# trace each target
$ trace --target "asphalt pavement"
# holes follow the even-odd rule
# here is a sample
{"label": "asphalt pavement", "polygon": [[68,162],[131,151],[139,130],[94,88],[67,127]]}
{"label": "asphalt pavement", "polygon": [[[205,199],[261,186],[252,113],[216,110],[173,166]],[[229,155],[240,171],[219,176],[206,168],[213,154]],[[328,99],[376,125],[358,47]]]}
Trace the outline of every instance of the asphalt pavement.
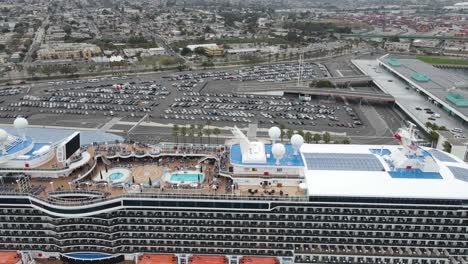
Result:
{"label": "asphalt pavement", "polygon": [[[131,132],[130,137],[144,141],[173,141],[172,125],[207,124],[221,129],[220,141],[231,135],[228,127],[237,126],[245,129],[250,123],[258,123],[261,130],[274,126],[283,125],[290,129],[316,132],[331,131],[342,137],[349,137],[363,144],[368,140],[374,142],[391,142],[391,132],[396,123],[401,123],[393,109],[386,106],[369,106],[365,107],[338,99],[330,98],[312,98],[308,101],[303,101],[294,96],[263,96],[253,95],[244,97],[236,94],[237,86],[247,84],[256,85],[260,80],[243,81],[228,78],[239,73],[239,68],[230,68],[223,70],[204,70],[190,72],[149,74],[119,78],[112,78],[83,80],[78,83],[67,81],[39,82],[27,87],[14,87],[20,93],[4,94],[0,93],[0,123],[11,124],[16,115],[27,116],[31,125],[113,130],[123,135],[147,113],[150,121],[158,125],[149,126],[144,122]],[[331,62],[332,74],[354,72],[345,61],[336,60]],[[200,140],[182,136],[181,140],[198,142]],[[320,69],[312,65],[317,76],[321,76]],[[381,127],[387,127],[386,132],[382,132]],[[209,138],[203,137],[203,142],[207,142]],[[211,136],[211,141],[215,140],[215,136]]]}

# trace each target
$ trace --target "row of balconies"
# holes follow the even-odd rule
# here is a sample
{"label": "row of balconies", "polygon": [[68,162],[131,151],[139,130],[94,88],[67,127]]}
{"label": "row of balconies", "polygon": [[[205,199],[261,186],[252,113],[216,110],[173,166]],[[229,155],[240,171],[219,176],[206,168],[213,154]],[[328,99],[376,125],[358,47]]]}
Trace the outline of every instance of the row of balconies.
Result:
{"label": "row of balconies", "polygon": [[389,256],[415,256],[428,257],[432,256],[437,257],[443,257],[449,255],[447,251],[443,249],[433,248],[415,248],[407,247],[371,246],[355,246],[333,245],[319,245],[299,244],[295,244],[294,248],[295,254],[320,254],[349,255],[366,255]]}
{"label": "row of balconies", "polygon": [[[189,232],[182,227],[156,226],[119,226],[118,231],[123,233],[108,235],[109,231],[117,231],[116,228],[110,230],[99,226],[69,226],[57,228],[58,232],[58,238],[65,238],[68,236],[72,236],[76,237],[76,232],[81,232],[86,238],[90,234],[94,234],[100,238],[106,238],[110,240],[126,236],[130,236],[128,232],[140,231],[141,233],[135,235],[142,237],[160,237],[165,236],[160,232],[165,232],[172,236],[195,238],[206,234],[210,234],[210,236],[223,237],[229,236],[234,234],[247,240],[253,237],[274,237],[280,235],[280,237],[287,236],[302,240],[313,240],[319,237],[338,238],[341,240],[346,241],[359,239],[378,238],[385,241],[416,239],[420,241],[432,241],[439,242],[445,240],[449,240],[453,242],[466,242],[468,234],[453,234],[436,233],[406,232],[366,231],[349,231],[345,230],[341,231],[331,230],[316,230],[268,229],[266,233],[257,233],[253,230],[250,232],[241,232],[236,228],[206,228],[202,227],[194,228],[193,232]],[[15,230],[24,230],[25,225],[19,224],[8,224],[9,230],[0,230],[0,234],[5,235],[19,235],[23,234],[26,236],[44,236],[44,231],[33,231],[31,232]],[[51,232],[56,233],[52,228]],[[258,231],[263,229],[254,229]],[[221,230],[224,232],[217,233]],[[158,234],[153,233],[158,231]]]}
{"label": "row of balconies", "polygon": [[[212,213],[204,213],[160,212],[153,212],[146,215],[159,218],[155,219],[147,218],[148,219],[137,218],[102,219],[94,218],[67,218],[67,219],[53,218],[48,220],[53,224],[62,225],[77,223],[84,224],[95,224],[109,226],[119,224],[139,224],[143,223],[162,224],[166,217],[174,217],[170,220],[176,221],[171,224],[178,225],[181,218],[185,221],[192,221],[188,224],[201,225],[203,220],[195,219],[189,219],[186,217],[201,217],[204,219],[209,219],[214,222],[209,222],[208,225],[212,225],[217,219],[224,220],[231,219],[230,222],[239,223],[255,223],[255,220],[260,221],[268,221],[275,220],[300,222],[301,221],[321,221],[329,223],[337,222],[366,223],[384,223],[389,224],[393,223],[398,224],[410,223],[419,224],[450,225],[464,225],[464,220],[460,218],[437,218],[407,217],[398,217],[394,216],[386,217],[364,216],[330,215],[282,215],[266,214],[262,215],[258,214],[241,214],[235,215],[230,213],[226,214]],[[15,216],[9,215],[1,217],[11,221],[33,223],[42,222],[48,218],[36,216],[32,217]],[[133,212],[134,215],[145,214],[142,212]],[[125,215],[120,213],[118,215]]]}
{"label": "row of balconies", "polygon": [[[295,243],[300,244],[304,244],[308,243],[325,245],[328,244],[346,245],[350,246],[368,245],[369,249],[376,246],[385,246],[390,244],[394,246],[423,247],[455,248],[462,249],[466,248],[466,242],[448,241],[433,241],[411,240],[388,240],[379,238],[375,239],[362,239],[356,238],[351,239],[320,237],[309,238],[295,237],[280,237],[250,236],[228,235],[227,236],[202,234],[188,237],[187,235],[161,234],[157,233],[151,240],[158,241],[176,241],[166,243],[177,243],[184,241],[189,244],[201,242],[214,243],[219,244],[219,241],[232,242],[230,246],[241,246],[245,244],[259,245],[263,243],[271,243],[279,245]],[[18,237],[4,236],[0,237],[0,242],[5,243],[52,243],[60,245],[70,245],[82,243],[78,241],[87,241],[88,245],[90,240],[100,245],[109,246],[116,246],[136,238],[143,243],[150,237],[143,235],[129,239],[122,239],[114,241],[99,239],[84,238],[82,239],[76,238],[69,240],[60,240],[50,237]],[[242,242],[242,244],[236,245],[236,241]],[[132,242],[132,244],[137,244],[140,242]],[[465,253],[468,254],[468,248]]]}
{"label": "row of balconies", "polygon": [[[462,225],[465,220],[458,218],[434,218],[408,217],[404,218],[400,217],[379,217],[357,216],[326,215],[326,216],[313,215],[305,216],[307,215],[299,216],[279,217],[272,215],[266,215],[262,217],[247,219],[220,217],[222,218],[208,217],[203,219],[209,219],[214,222],[219,221],[236,221],[240,222],[265,221],[302,222],[315,222],[319,221],[328,222],[376,223],[396,223],[400,224],[404,223],[425,224],[450,225]],[[128,224],[153,223],[156,221],[162,222],[166,220],[181,221],[201,221],[201,219],[183,217],[164,218],[166,217],[150,218],[121,218],[106,220],[107,219],[84,218],[55,219],[50,223],[57,225],[62,225],[78,223],[83,224],[95,224],[109,226],[119,224]],[[11,216],[5,219],[8,219],[18,221],[28,221],[28,218],[16,218]],[[39,219],[32,219],[29,221],[44,221],[45,219],[37,218]]]}
{"label": "row of balconies", "polygon": [[[468,211],[454,210],[444,210],[440,208],[433,210],[411,209],[368,208],[349,208],[327,207],[282,207],[274,209],[270,214],[270,217],[278,217],[277,219],[285,218],[292,214],[307,215],[344,215],[353,216],[357,215],[366,216],[392,216],[424,217],[433,218],[466,218],[468,215]],[[170,212],[148,211],[140,210],[142,211],[118,211],[101,215],[106,218],[119,217],[163,217],[184,218],[188,217],[199,218],[226,218],[243,219],[247,220],[252,219],[259,219],[267,214],[245,213],[230,213],[226,214],[222,213],[202,212]],[[45,214],[37,210],[29,209],[1,209],[0,214],[9,215],[16,215],[39,216]]]}
{"label": "row of balconies", "polygon": [[69,252],[100,252],[113,254],[117,253],[121,254],[126,253],[145,253],[143,252],[158,253],[185,254],[209,254],[230,255],[277,256],[293,256],[293,252],[286,250],[260,249],[220,248],[204,247],[170,246],[138,245],[119,246],[114,248],[102,246],[87,245],[67,246],[60,247],[53,245],[48,245],[18,244],[6,244],[0,243],[0,250],[36,250],[56,252],[66,253]]}
{"label": "row of balconies", "polygon": [[361,257],[353,256],[348,257],[338,256],[295,256],[295,263],[317,263],[326,264],[324,263],[347,264],[448,264],[450,260],[446,259],[433,259],[425,258],[427,259],[415,258],[409,258],[371,257],[367,257],[359,256]]}
{"label": "row of balconies", "polygon": [[[444,210],[440,208],[436,210],[406,209],[393,209],[371,208],[355,208],[321,207],[281,207],[279,208],[275,208],[273,214],[282,213],[279,215],[283,216],[287,214],[304,214],[308,215],[315,214],[346,215],[380,216],[396,216],[394,215],[409,216],[442,217],[454,217],[452,218],[468,217],[468,211],[450,210]],[[133,217],[131,216],[140,217],[196,217],[221,217],[225,216],[232,217],[231,213],[226,214],[222,213],[217,213],[217,214],[210,212],[166,212],[144,211],[116,211],[107,215],[110,217],[117,217],[121,216]],[[239,213],[235,218],[247,219],[255,217],[256,213]]]}
{"label": "row of balconies", "polygon": [[[325,232],[326,228],[347,236],[351,236],[362,230],[362,235],[370,231],[372,232],[376,230],[387,231],[386,234],[405,232],[443,233],[442,235],[450,233],[467,233],[468,226],[454,226],[411,224],[388,224],[340,223],[330,223],[292,222],[274,222],[270,221],[254,222],[226,221],[198,220],[176,219],[167,219],[163,220],[155,219],[147,219],[145,220],[125,221],[123,220],[114,226],[100,225],[96,225],[93,223],[84,224],[79,220],[71,221],[66,225],[55,226],[47,223],[42,224],[31,222],[26,222],[23,224],[17,221],[5,222],[0,222],[0,228],[7,229],[18,228],[31,230],[54,229],[58,232],[64,232],[76,230],[87,229],[102,232],[114,232],[127,230],[127,226],[131,226],[137,230],[150,230],[157,231],[163,228],[173,231],[177,231],[183,227],[185,232],[204,232],[208,230],[212,233],[215,229],[222,233],[231,232],[232,228],[236,233],[242,233],[246,232],[251,233],[253,229],[261,228],[262,232],[266,230],[270,229],[269,233],[275,233],[287,228],[296,234],[310,234],[307,230],[311,230],[315,229],[312,234],[317,234],[317,232]],[[144,225],[152,225],[152,229]],[[340,230],[351,230],[348,232],[343,232]],[[275,228],[282,228],[276,232]],[[308,229],[304,230],[292,230],[295,229]],[[176,226],[174,229],[168,226]],[[211,226],[207,229],[203,226]]]}
{"label": "row of balconies", "polygon": [[90,230],[98,232],[109,233],[131,230],[136,231],[164,231],[192,233],[207,232],[227,233],[268,234],[286,234],[286,228],[288,234],[301,235],[318,235],[324,232],[330,232],[344,236],[353,236],[358,235],[365,236],[370,233],[375,232],[390,237],[404,233],[408,233],[412,236],[420,236],[421,233],[443,237],[448,235],[453,238],[458,238],[462,239],[467,232],[468,226],[452,226],[454,227],[432,225],[428,226],[418,225],[386,224],[380,224],[314,223],[310,223],[258,222],[254,227],[240,227],[232,226],[233,221],[208,221],[204,224],[212,227],[206,227],[201,224],[189,224],[180,220],[168,220],[164,221],[154,220],[156,221],[137,225],[122,224],[112,227],[96,225],[71,224],[57,227],[47,223],[43,224],[33,223],[0,223],[0,229],[52,230],[59,232],[66,232],[84,230]]}
{"label": "row of balconies", "polygon": [[[90,224],[106,226],[111,226],[121,224],[130,224],[135,225],[139,224],[174,225],[189,225],[200,226],[207,225],[212,226],[216,225],[221,226],[231,226],[254,227],[269,225],[269,223],[277,223],[283,226],[293,226],[301,224],[308,228],[312,228],[314,224],[316,225],[320,224],[327,225],[349,224],[360,225],[364,228],[366,228],[367,224],[392,225],[403,228],[403,226],[408,224],[421,225],[433,225],[439,227],[446,225],[459,225],[464,226],[464,221],[461,219],[439,219],[435,220],[430,218],[408,219],[397,218],[379,219],[375,221],[370,221],[364,218],[358,217],[349,218],[336,216],[337,217],[308,217],[311,219],[291,221],[293,220],[286,220],[260,219],[257,221],[252,221],[217,219],[208,218],[206,219],[169,218],[163,219],[137,219],[129,218],[125,219],[123,218],[109,222],[105,220],[102,220],[82,218],[68,219],[56,224],[57,225],[83,224],[88,225]],[[55,224],[53,221],[51,224]]]}

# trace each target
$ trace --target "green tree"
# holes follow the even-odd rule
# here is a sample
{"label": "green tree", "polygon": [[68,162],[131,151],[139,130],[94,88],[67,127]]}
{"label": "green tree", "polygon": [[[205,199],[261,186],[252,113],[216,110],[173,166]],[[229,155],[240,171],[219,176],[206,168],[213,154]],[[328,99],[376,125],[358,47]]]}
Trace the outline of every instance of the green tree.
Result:
{"label": "green tree", "polygon": [[182,138],[183,136],[184,142],[185,143],[186,143],[187,135],[187,128],[186,126],[182,126],[180,130],[181,134]]}
{"label": "green tree", "polygon": [[182,48],[180,53],[183,57],[184,56],[188,55],[192,53],[190,49],[186,47],[185,47],[183,48]]}
{"label": "green tree", "polygon": [[206,54],[205,49],[206,48],[201,47],[197,47],[197,49],[196,47],[194,51],[196,55],[197,54],[200,55],[204,55]]}
{"label": "green tree", "polygon": [[434,125],[430,122],[426,122],[425,125],[426,127],[432,129],[432,125]]}
{"label": "green tree", "polygon": [[342,144],[350,144],[351,143],[349,139],[344,139],[342,142]]}
{"label": "green tree", "polygon": [[200,144],[202,144],[202,140],[203,136],[204,126],[203,124],[199,124],[197,128],[198,128],[198,135]]}
{"label": "green tree", "polygon": [[176,124],[174,124],[172,128],[172,134],[177,144],[178,142],[179,130],[179,126]]}
{"label": "green tree", "polygon": [[77,72],[78,70],[79,69],[75,66],[65,65],[60,67],[58,68],[60,69],[58,69],[60,73],[65,74],[73,74]]}
{"label": "green tree", "polygon": [[205,133],[208,138],[208,144],[210,144],[210,137],[212,133],[212,129],[208,128],[206,130],[205,128]]}
{"label": "green tree", "polygon": [[393,42],[400,42],[400,40],[399,36],[395,36],[397,35],[388,37],[388,41]]}
{"label": "green tree", "polygon": [[320,134],[316,133],[313,135],[313,141],[315,141],[315,143],[318,143],[321,139],[322,138]]}
{"label": "green tree", "polygon": [[214,65],[214,63],[210,60],[206,60],[202,62],[201,65],[201,66],[206,67],[213,67]]}
{"label": "green tree", "polygon": [[311,132],[306,132],[304,136],[304,141],[307,143],[311,143],[313,140],[313,136]]}
{"label": "green tree", "polygon": [[177,67],[178,71],[183,71],[186,67],[187,66],[183,64],[179,64]]}
{"label": "green tree", "polygon": [[320,80],[316,82],[316,86],[320,88],[333,88],[334,86],[332,82],[328,80]]}
{"label": "green tree", "polygon": [[51,74],[55,72],[56,72],[56,70],[54,66],[52,65],[45,65],[40,68],[41,73],[45,74],[46,75],[48,76],[46,77],[50,77]]}
{"label": "green tree", "polygon": [[326,132],[323,134],[323,141],[324,139],[325,143],[329,143],[331,141],[331,137],[330,133]]}
{"label": "green tree", "polygon": [[36,73],[36,68],[32,67],[27,67],[26,70],[27,74],[31,76],[32,77],[34,77]]}
{"label": "green tree", "polygon": [[298,134],[302,136],[304,139],[305,134],[303,130],[298,130],[297,133]]}
{"label": "green tree", "polygon": [[65,25],[63,28],[63,29],[66,34],[66,35],[70,35],[72,30],[72,29],[70,25]]}
{"label": "green tree", "polygon": [[279,127],[281,132],[280,137],[281,141],[283,141],[283,138],[286,133],[285,130],[286,130],[286,126],[284,124],[280,124],[280,125]]}
{"label": "green tree", "polygon": [[216,137],[216,142],[218,145],[219,138],[219,134],[220,136],[221,132],[219,128],[215,128],[213,129],[213,133]]}
{"label": "green tree", "polygon": [[289,140],[291,138],[294,133],[294,130],[292,129],[288,129],[286,133]]}
{"label": "green tree", "polygon": [[439,134],[436,131],[432,130],[431,130],[429,134],[430,139],[431,141],[431,145],[434,145],[435,141],[436,143],[439,138]]}
{"label": "green tree", "polygon": [[191,139],[191,142],[194,143],[195,141],[195,126],[194,124],[190,124],[189,131],[189,135]]}
{"label": "green tree", "polygon": [[451,153],[452,147],[452,146],[448,141],[444,141],[443,146],[443,150],[448,153]]}

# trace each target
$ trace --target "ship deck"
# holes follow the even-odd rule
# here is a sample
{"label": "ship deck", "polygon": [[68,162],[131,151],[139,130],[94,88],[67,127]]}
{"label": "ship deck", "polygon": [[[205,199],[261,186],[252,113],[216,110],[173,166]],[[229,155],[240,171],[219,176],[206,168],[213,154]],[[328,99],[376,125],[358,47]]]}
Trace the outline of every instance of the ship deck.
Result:
{"label": "ship deck", "polygon": [[[229,153],[225,153],[223,149],[198,149],[176,148],[172,144],[156,150],[147,146],[138,144],[118,144],[110,144],[89,146],[86,151],[92,156],[88,163],[72,172],[68,177],[50,178],[31,178],[31,184],[35,190],[42,190],[35,194],[40,198],[57,202],[61,202],[50,197],[50,193],[83,191],[98,191],[104,193],[107,198],[129,194],[143,193],[166,194],[223,195],[275,197],[305,196],[305,191],[293,186],[270,185],[266,186],[247,184],[233,186],[233,180],[229,177],[218,176],[219,167],[225,168],[229,166]],[[200,164],[204,175],[200,182],[192,182],[192,184],[177,184],[168,180],[167,173],[188,172],[200,170]],[[120,184],[107,183],[102,175],[116,168],[122,168],[130,171],[130,176],[124,181],[132,183],[124,187]],[[57,160],[55,158],[43,167],[56,167]],[[216,165],[214,161],[215,158],[221,165]]]}

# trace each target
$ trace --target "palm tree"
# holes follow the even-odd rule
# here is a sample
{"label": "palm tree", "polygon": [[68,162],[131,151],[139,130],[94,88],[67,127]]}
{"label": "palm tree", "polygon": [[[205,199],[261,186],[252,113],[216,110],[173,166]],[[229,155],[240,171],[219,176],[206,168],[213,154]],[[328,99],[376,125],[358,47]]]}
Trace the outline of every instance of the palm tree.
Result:
{"label": "palm tree", "polygon": [[213,131],[213,133],[216,137],[216,142],[218,145],[219,140],[219,136],[221,133],[220,129],[218,128],[214,128]]}
{"label": "palm tree", "polygon": [[186,143],[187,135],[187,128],[186,126],[182,126],[181,129],[181,135],[182,137],[183,135],[184,143]]}
{"label": "palm tree", "polygon": [[325,143],[329,143],[331,141],[331,137],[330,133],[326,132],[323,134],[323,141],[324,139]]}
{"label": "palm tree", "polygon": [[198,127],[198,135],[200,143],[201,144],[202,144],[203,130],[204,126],[203,124],[199,124]]}
{"label": "palm tree", "polygon": [[178,142],[179,128],[177,124],[174,124],[172,130],[172,135],[174,136],[174,140],[175,140],[177,144]]}
{"label": "palm tree", "polygon": [[317,133],[313,135],[313,142],[314,140],[317,144],[321,139],[321,135]]}
{"label": "palm tree", "polygon": [[194,143],[195,139],[194,140],[195,134],[195,125],[193,124],[191,124],[189,128],[189,135],[191,138],[191,142]]}
{"label": "palm tree", "polygon": [[205,134],[207,135],[208,139],[208,144],[210,144],[210,135],[212,134],[212,130],[210,128],[206,128],[208,129],[205,129]]}
{"label": "palm tree", "polygon": [[298,130],[297,133],[298,134],[302,136],[303,138],[305,135],[305,134],[303,130]]}
{"label": "palm tree", "polygon": [[304,136],[304,139],[306,143],[311,143],[313,139],[313,136],[311,132],[306,132]]}
{"label": "palm tree", "polygon": [[287,133],[288,140],[289,139],[290,139],[294,133],[294,130],[292,129],[288,129],[286,133]]}
{"label": "palm tree", "polygon": [[281,132],[280,137],[282,142],[283,140],[283,136],[284,138],[285,133],[284,131],[286,130],[286,126],[284,124],[280,124],[280,128]]}

